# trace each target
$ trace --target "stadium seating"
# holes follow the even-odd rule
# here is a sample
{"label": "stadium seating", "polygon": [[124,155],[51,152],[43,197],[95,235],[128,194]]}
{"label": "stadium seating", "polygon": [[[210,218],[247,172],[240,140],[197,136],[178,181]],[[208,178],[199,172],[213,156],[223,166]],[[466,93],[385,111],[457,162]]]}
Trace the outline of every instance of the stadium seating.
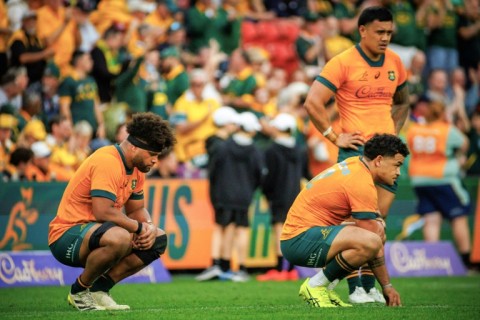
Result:
{"label": "stadium seating", "polygon": [[244,21],[241,28],[242,36],[242,47],[245,48],[256,46],[263,48],[269,52],[272,65],[286,70],[289,75],[298,67],[299,63],[295,48],[295,42],[299,33],[299,26],[297,22],[285,19],[275,19],[277,20],[256,22],[250,21]]}

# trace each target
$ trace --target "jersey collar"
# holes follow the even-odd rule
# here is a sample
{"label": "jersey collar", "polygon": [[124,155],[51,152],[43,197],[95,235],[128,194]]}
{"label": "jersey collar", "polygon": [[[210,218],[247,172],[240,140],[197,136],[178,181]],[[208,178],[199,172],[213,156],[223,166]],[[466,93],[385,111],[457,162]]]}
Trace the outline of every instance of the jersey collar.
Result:
{"label": "jersey collar", "polygon": [[119,153],[121,157],[122,161],[123,164],[127,175],[131,175],[133,172],[133,168],[131,169],[128,168],[127,165],[124,153],[123,152],[119,145],[120,144],[115,144],[115,147]]}
{"label": "jersey collar", "polygon": [[369,58],[365,53],[360,46],[360,44],[356,44],[356,48],[364,60],[372,67],[382,67],[384,63],[385,58],[385,54],[382,54],[379,60],[378,61],[374,61]]}

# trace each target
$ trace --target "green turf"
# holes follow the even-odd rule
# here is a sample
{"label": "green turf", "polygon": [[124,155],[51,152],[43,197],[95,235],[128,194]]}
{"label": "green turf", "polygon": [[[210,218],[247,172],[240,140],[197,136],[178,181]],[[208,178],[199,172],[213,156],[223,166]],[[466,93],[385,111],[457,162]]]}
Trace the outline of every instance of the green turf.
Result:
{"label": "green turf", "polygon": [[[191,276],[175,276],[172,283],[158,284],[119,285],[111,291],[117,302],[129,304],[133,310],[112,312],[79,312],[68,306],[66,302],[67,287],[41,287],[0,289],[0,319],[60,319],[65,320],[88,319],[185,319],[189,320],[206,319],[325,319],[360,319],[364,320],[399,319],[423,320],[430,319],[440,320],[445,319],[480,319],[480,276],[440,278],[401,278],[393,279],[396,288],[401,293],[404,306],[400,308],[388,308],[379,304],[368,304],[350,308],[316,309],[306,306],[297,295],[301,282],[275,282],[263,283],[252,281],[245,283],[218,282],[196,283]],[[337,288],[342,298],[347,298],[347,288],[344,280]]]}

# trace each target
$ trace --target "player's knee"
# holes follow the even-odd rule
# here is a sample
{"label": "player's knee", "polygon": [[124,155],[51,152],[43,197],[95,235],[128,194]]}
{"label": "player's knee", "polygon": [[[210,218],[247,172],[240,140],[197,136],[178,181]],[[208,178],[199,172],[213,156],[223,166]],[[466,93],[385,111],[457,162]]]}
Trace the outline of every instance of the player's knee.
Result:
{"label": "player's knee", "polygon": [[102,243],[109,247],[113,252],[118,252],[119,254],[123,254],[128,251],[131,245],[131,234],[126,230],[120,227],[116,227],[111,229],[108,233],[105,234],[103,238]]}
{"label": "player's knee", "polygon": [[135,249],[131,251],[141,259],[144,265],[148,265],[159,258],[165,251],[167,246],[167,238],[166,234],[161,232],[157,232],[157,236],[153,245],[150,249],[146,250],[139,250]]}
{"label": "player's knee", "polygon": [[361,247],[362,255],[368,258],[369,259],[377,255],[378,251],[382,248],[383,244],[381,238],[376,234],[372,232],[367,232],[369,233],[364,234],[361,242],[360,243]]}

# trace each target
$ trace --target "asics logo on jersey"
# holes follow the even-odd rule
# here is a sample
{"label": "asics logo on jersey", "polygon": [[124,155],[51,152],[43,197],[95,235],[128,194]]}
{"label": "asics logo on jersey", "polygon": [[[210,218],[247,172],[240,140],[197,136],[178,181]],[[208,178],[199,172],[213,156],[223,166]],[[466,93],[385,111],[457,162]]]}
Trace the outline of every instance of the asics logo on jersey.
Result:
{"label": "asics logo on jersey", "polygon": [[378,79],[380,76],[380,72],[377,72],[374,77],[376,78],[374,79]]}

